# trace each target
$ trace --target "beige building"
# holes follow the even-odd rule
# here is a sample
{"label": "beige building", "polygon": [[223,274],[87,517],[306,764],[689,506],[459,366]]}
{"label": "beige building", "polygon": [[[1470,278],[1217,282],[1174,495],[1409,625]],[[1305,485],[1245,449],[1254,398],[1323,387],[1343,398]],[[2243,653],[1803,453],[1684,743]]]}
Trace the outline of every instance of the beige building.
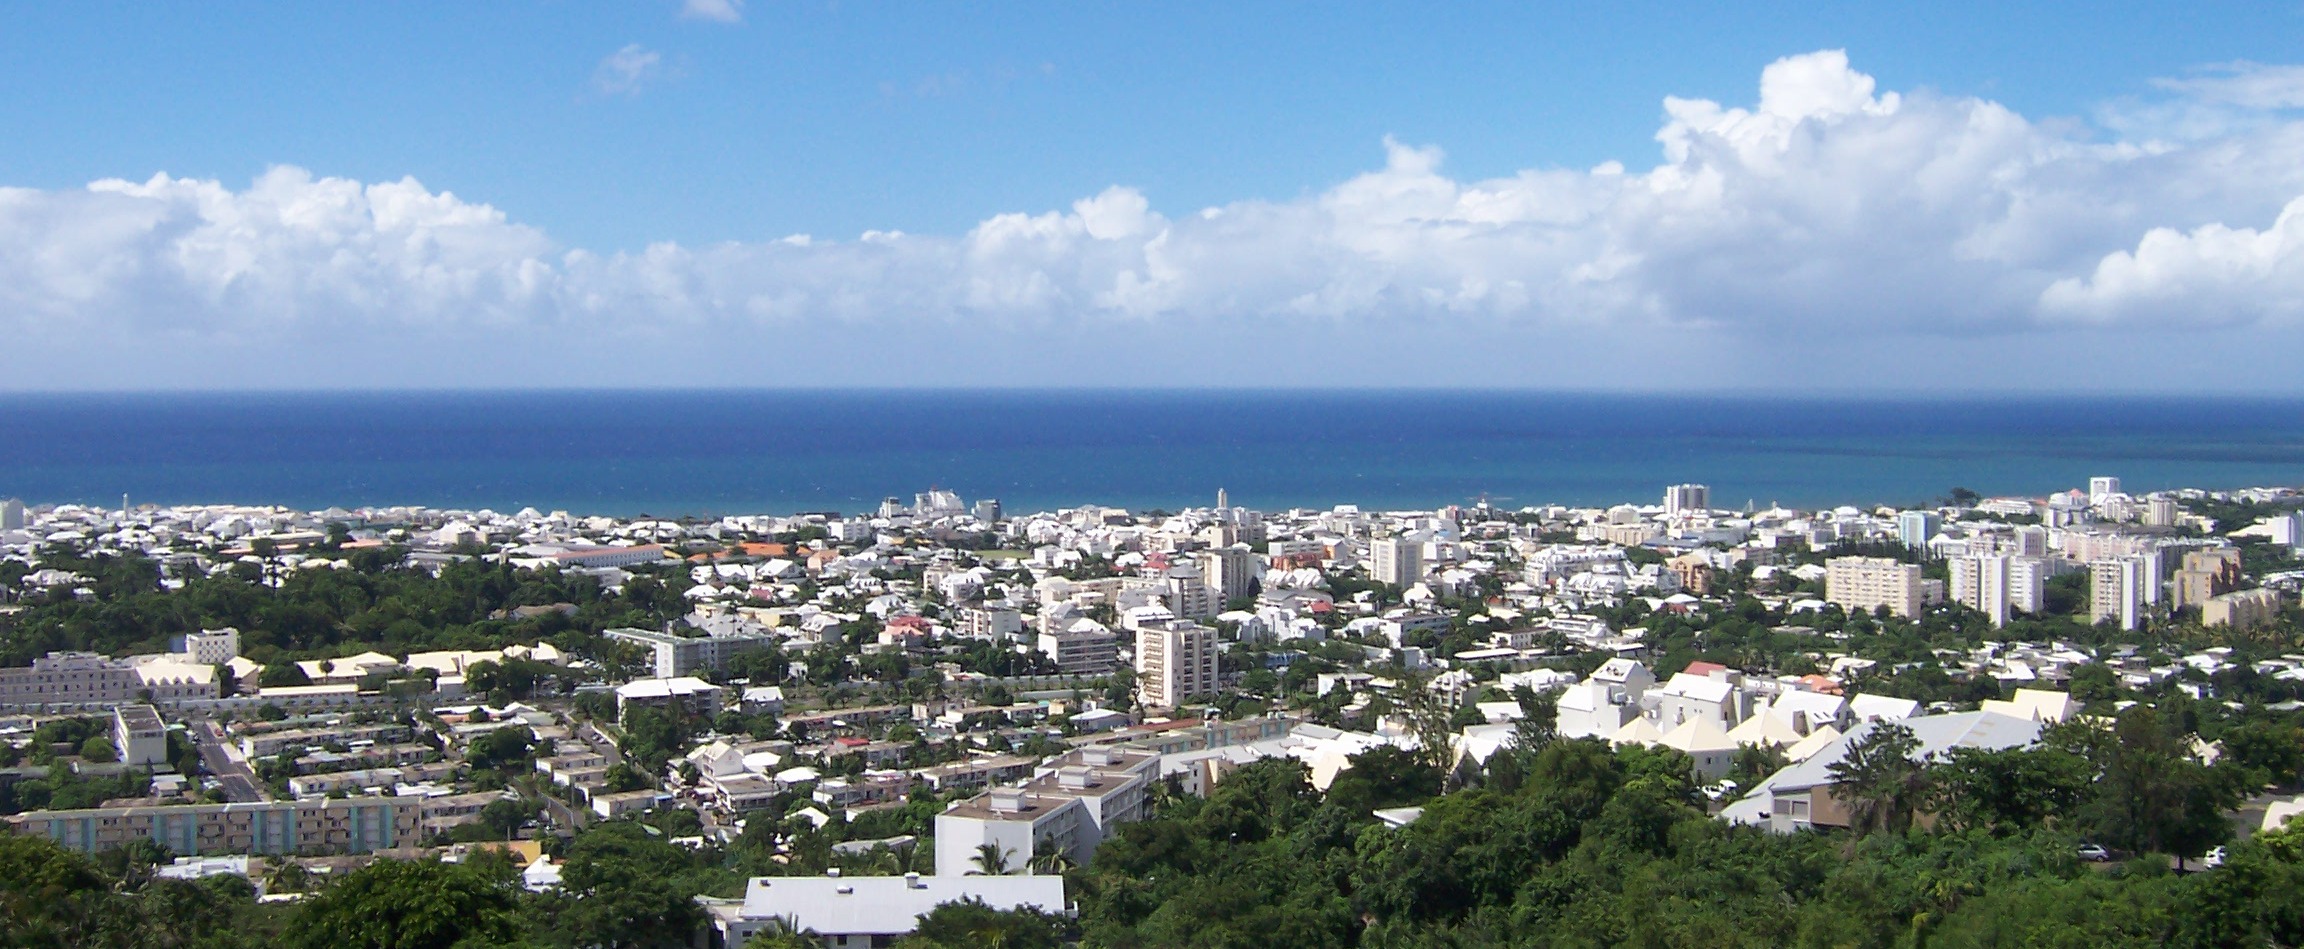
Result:
{"label": "beige building", "polygon": [[2260,588],[2223,594],[2211,598],[2202,604],[2202,619],[2205,626],[2228,626],[2237,631],[2242,631],[2271,623],[2277,618],[2282,606],[2281,596],[2276,590]]}
{"label": "beige building", "polygon": [[1186,620],[1172,620],[1137,629],[1135,662],[1139,703],[1150,708],[1173,708],[1195,697],[1214,694],[1217,690],[1219,671],[1216,630]]}
{"label": "beige building", "polygon": [[1848,611],[1868,611],[1885,606],[1894,614],[1905,617],[1918,616],[1924,604],[1922,569],[1918,564],[1905,563],[1890,558],[1838,557],[1827,561],[1826,599]]}
{"label": "beige building", "polygon": [[2232,548],[2210,548],[2186,552],[2183,559],[2183,567],[2174,575],[2172,609],[2182,609],[2189,606],[2202,606],[2213,598],[2236,590],[2243,576],[2239,550]]}
{"label": "beige building", "polygon": [[335,854],[358,853],[422,843],[424,803],[406,798],[357,798],[280,802],[143,806],[31,812],[7,818],[17,832],[48,837],[68,849],[90,854],[121,847],[139,838],[151,838],[178,855],[223,854]]}

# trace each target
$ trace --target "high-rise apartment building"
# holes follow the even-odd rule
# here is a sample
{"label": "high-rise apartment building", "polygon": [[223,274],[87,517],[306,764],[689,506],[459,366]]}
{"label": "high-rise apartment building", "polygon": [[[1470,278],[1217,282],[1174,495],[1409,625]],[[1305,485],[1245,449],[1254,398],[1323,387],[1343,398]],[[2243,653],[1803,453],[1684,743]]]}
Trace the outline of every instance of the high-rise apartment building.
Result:
{"label": "high-rise apartment building", "polygon": [[2004,626],[2015,612],[2038,613],[2043,607],[2048,570],[2045,561],[2035,558],[1988,554],[1954,558],[1949,563],[1950,595],[1953,600],[1989,615],[1995,626]]}
{"label": "high-rise apartment building", "polygon": [[1680,484],[1667,487],[1663,495],[1663,506],[1666,514],[1671,515],[1686,512],[1698,512],[1710,510],[1708,486],[1699,484]]}
{"label": "high-rise apartment building", "polygon": [[1911,617],[1918,615],[1923,605],[1922,568],[1917,564],[1905,563],[1890,558],[1840,557],[1827,560],[1826,599],[1848,611],[1869,610],[1884,606],[1897,616]]}
{"label": "high-rise apartment building", "polygon": [[2155,527],[2173,527],[2179,522],[2181,511],[2179,504],[2174,498],[2164,497],[2154,497],[2146,500],[2143,521],[2145,525]]}
{"label": "high-rise apartment building", "polygon": [[1216,630],[1186,620],[1173,620],[1137,629],[1135,660],[1139,704],[1153,708],[1173,708],[1195,697],[1210,695],[1217,691],[1219,670]]}
{"label": "high-rise apartment building", "polygon": [[2095,623],[2114,622],[2123,630],[2134,630],[2140,626],[2146,566],[2141,558],[2132,556],[2091,562],[2090,620]]}
{"label": "high-rise apartment building", "polygon": [[1168,569],[1162,577],[1164,603],[1174,616],[1187,619],[1204,619],[1214,617],[1221,607],[1221,603],[1197,563],[1183,563]]}
{"label": "high-rise apartment building", "polygon": [[1198,557],[1205,584],[1214,592],[1220,605],[1251,595],[1256,577],[1259,557],[1246,544],[1233,544],[1202,551]]}
{"label": "high-rise apartment building", "polygon": [[15,497],[0,501],[0,530],[19,530],[26,526],[26,514],[23,502]]}
{"label": "high-rise apartment building", "polygon": [[2118,477],[2096,476],[2089,479],[2088,499],[2092,503],[2099,503],[2109,496],[2122,493],[2121,482]]}
{"label": "high-rise apartment building", "polygon": [[1402,587],[1417,583],[1423,576],[1421,543],[1407,538],[1394,536],[1374,538],[1370,546],[1371,571],[1374,579],[1379,582]]}
{"label": "high-rise apartment building", "polygon": [[2209,548],[2187,551],[2183,558],[2182,567],[2173,578],[2173,597],[2170,606],[2175,609],[2201,605],[2213,597],[2237,590],[2242,577],[2240,552],[2234,548]]}
{"label": "high-rise apartment building", "polygon": [[1910,549],[1927,551],[1929,539],[1935,535],[1941,526],[1941,517],[1934,512],[1916,510],[1900,512],[1896,519],[1898,536],[1902,545]]}

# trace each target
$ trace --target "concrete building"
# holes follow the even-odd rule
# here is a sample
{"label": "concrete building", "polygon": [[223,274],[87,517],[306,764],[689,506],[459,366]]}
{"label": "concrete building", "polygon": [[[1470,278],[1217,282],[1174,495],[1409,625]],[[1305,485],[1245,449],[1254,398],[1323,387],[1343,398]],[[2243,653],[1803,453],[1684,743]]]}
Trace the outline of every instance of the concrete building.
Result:
{"label": "concrete building", "polygon": [[672,678],[724,670],[729,659],[737,655],[774,648],[778,641],[769,634],[735,632],[725,635],[685,636],[653,630],[626,627],[604,630],[603,635],[610,639],[639,644],[651,650],[654,675],[658,678]]}
{"label": "concrete building", "polygon": [[1211,618],[1219,612],[1221,604],[1197,564],[1188,563],[1171,567],[1162,575],[1163,601],[1173,616],[1194,620]]}
{"label": "concrete building", "polygon": [[2227,593],[2213,597],[2202,604],[2202,620],[2205,627],[2227,626],[2238,632],[2269,624],[2278,618],[2282,605],[2281,595],[2276,590],[2260,588]]}
{"label": "concrete building", "polygon": [[992,498],[983,498],[974,503],[972,514],[979,521],[988,525],[997,523],[1003,520],[1003,510],[1000,500]]}
{"label": "concrete building", "polygon": [[2142,520],[2146,526],[2159,527],[2174,527],[2180,521],[2181,509],[2176,499],[2168,497],[2154,497],[2147,500]]}
{"label": "concrete building", "polygon": [[9,498],[0,502],[0,530],[22,530],[26,525],[25,507],[21,499]]}
{"label": "concrete building", "polygon": [[1633,720],[1640,717],[1643,697],[1655,684],[1654,676],[1643,664],[1630,659],[1610,659],[1583,681],[1566,689],[1557,700],[1556,733],[1565,738],[1612,737]]}
{"label": "concrete building", "polygon": [[[935,817],[936,874],[943,877],[1028,872],[1035,855],[1059,854],[1075,866],[1085,866],[1113,827],[1147,817],[1150,784],[1159,774],[1160,754],[1108,746],[1091,746],[1057,757],[1035,778],[1021,786],[992,788],[980,796],[955,804]],[[987,845],[997,851],[993,869],[982,865]]]}
{"label": "concrete building", "polygon": [[684,714],[709,717],[717,715],[723,707],[724,689],[696,677],[672,677],[635,680],[615,687],[620,718],[627,717],[632,709],[644,707],[679,711]]}
{"label": "concrete building", "polygon": [[1375,538],[1370,545],[1371,575],[1376,581],[1396,586],[1409,586],[1422,579],[1423,571],[1421,543],[1397,536]]}
{"label": "concrete building", "polygon": [[1855,557],[1839,557],[1827,560],[1826,599],[1848,611],[1868,611],[1884,606],[1896,615],[1909,618],[1919,615],[1924,604],[1922,567],[1887,558]]}
{"label": "concrete building", "polygon": [[184,636],[175,651],[185,656],[189,662],[206,665],[223,665],[240,656],[240,633],[236,628],[226,627]]}
{"label": "concrete building", "polygon": [[1017,640],[1023,637],[1024,625],[1021,613],[1013,609],[976,606],[963,608],[958,613],[955,629],[960,636],[999,642]]}
{"label": "concrete building", "polygon": [[1708,486],[1700,484],[1679,484],[1666,487],[1663,494],[1662,505],[1667,515],[1704,512],[1710,510]]}
{"label": "concrete building", "polygon": [[1214,592],[1219,606],[1252,595],[1257,577],[1258,557],[1248,545],[1238,543],[1203,551],[1197,556],[1205,584]]}
{"label": "concrete building", "polygon": [[149,705],[131,704],[114,708],[113,740],[120,763],[137,766],[163,765],[167,762],[167,729],[157,711]]}
{"label": "concrete building", "polygon": [[218,698],[219,687],[212,667],[173,662],[157,662],[144,665],[85,652],[53,652],[34,660],[29,667],[0,668],[0,709],[39,711],[107,710],[121,703],[138,701],[168,706],[180,701]]}
{"label": "concrete building", "polygon": [[1040,634],[1038,641],[1040,651],[1051,658],[1063,674],[1096,676],[1108,674],[1118,666],[1118,636],[1105,626],[1088,618],[1079,618],[1060,630]]}
{"label": "concrete building", "polygon": [[16,832],[47,837],[67,849],[89,854],[122,847],[139,838],[150,838],[179,855],[222,854],[336,854],[361,853],[423,843],[424,806],[421,798],[360,798],[275,802],[124,807],[31,812],[7,818]]}
{"label": "concrete building", "polygon": [[1928,542],[1940,529],[1942,521],[1939,515],[1931,511],[1912,510],[1900,512],[1896,518],[1897,532],[1900,543],[1908,549],[1923,551],[1929,550]]}
{"label": "concrete building", "polygon": [[1195,697],[1211,695],[1217,691],[1219,680],[1217,630],[1186,620],[1171,620],[1137,629],[1135,659],[1139,703],[1152,708],[1174,708]]}
{"label": "concrete building", "polygon": [[2136,556],[2091,562],[2090,621],[2094,623],[2115,622],[2122,630],[2134,630],[2140,626],[2146,571],[2144,562]]}
{"label": "concrete building", "polygon": [[2097,476],[2089,478],[2088,499],[2091,504],[2101,503],[2108,497],[2122,493],[2120,478],[2107,476]]}
{"label": "concrete building", "polygon": [[2221,547],[2186,551],[2182,561],[2182,567],[2173,577],[2171,608],[2176,609],[2202,605],[2212,598],[2236,590],[2243,577],[2240,552],[2236,548]]}
{"label": "concrete building", "polygon": [[1953,558],[1948,563],[1950,576],[1949,593],[1952,600],[1989,615],[1995,626],[2004,626],[2015,612],[2040,613],[2044,605],[2048,566],[2041,558],[1988,554]]}
{"label": "concrete building", "polygon": [[915,930],[919,917],[946,903],[976,901],[997,912],[1032,908],[1049,914],[1068,911],[1062,876],[920,876],[845,876],[834,873],[820,877],[753,877],[741,901],[705,901],[705,908],[721,946],[738,949],[760,934],[792,925],[828,949],[867,949],[892,945]]}

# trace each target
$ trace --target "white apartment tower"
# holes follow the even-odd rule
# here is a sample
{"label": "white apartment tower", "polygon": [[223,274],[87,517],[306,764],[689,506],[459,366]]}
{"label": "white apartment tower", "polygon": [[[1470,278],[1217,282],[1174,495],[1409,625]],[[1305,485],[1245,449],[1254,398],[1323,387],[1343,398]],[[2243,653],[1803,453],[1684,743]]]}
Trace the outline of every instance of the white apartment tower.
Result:
{"label": "white apartment tower", "polygon": [[1827,561],[1826,599],[1848,611],[1868,611],[1884,606],[1897,615],[1909,618],[1920,614],[1923,603],[1922,568],[1917,564],[1904,563],[1890,558],[1840,557]]}
{"label": "white apartment tower", "polygon": [[2005,626],[2014,611],[2037,613],[2042,610],[2048,570],[2045,562],[2037,558],[1993,554],[1955,558],[1949,562],[1951,599],[1989,615],[1996,627]]}
{"label": "white apartment tower", "polygon": [[2118,477],[2102,476],[2096,476],[2089,479],[2088,497],[2091,503],[2100,503],[2108,496],[2122,493],[2121,488],[2121,482]]}
{"label": "white apartment tower", "polygon": [[240,655],[239,631],[232,626],[214,630],[204,630],[196,634],[189,634],[184,637],[180,652],[187,655],[190,662],[207,665],[217,665],[226,664]]}
{"label": "white apartment tower", "polygon": [[1214,617],[1222,605],[1197,563],[1185,563],[1169,568],[1162,579],[1163,587],[1163,601],[1174,616],[1189,619],[1204,619]]}
{"label": "white apartment tower", "polygon": [[1198,557],[1205,585],[1215,594],[1219,606],[1250,595],[1256,577],[1258,558],[1252,549],[1244,544],[1233,544],[1201,552]]}
{"label": "white apartment tower", "polygon": [[2140,613],[2144,598],[2146,566],[2141,558],[2125,557],[2091,562],[2090,622],[2116,621],[2122,630],[2135,630],[2140,624]]}
{"label": "white apartment tower", "polygon": [[26,524],[25,506],[21,500],[14,498],[0,500],[0,530],[22,530]]}
{"label": "white apartment tower", "polygon": [[1700,512],[1710,510],[1708,486],[1700,484],[1679,484],[1666,487],[1663,496],[1663,507],[1667,515],[1674,515],[1685,512]]}
{"label": "white apartment tower", "polygon": [[1410,539],[1396,536],[1375,538],[1370,545],[1371,572],[1377,582],[1404,587],[1418,582],[1423,576],[1421,543]]}
{"label": "white apartment tower", "polygon": [[1135,663],[1139,704],[1147,707],[1172,709],[1194,697],[1213,694],[1217,690],[1219,669],[1216,630],[1184,620],[1176,620],[1137,629]]}

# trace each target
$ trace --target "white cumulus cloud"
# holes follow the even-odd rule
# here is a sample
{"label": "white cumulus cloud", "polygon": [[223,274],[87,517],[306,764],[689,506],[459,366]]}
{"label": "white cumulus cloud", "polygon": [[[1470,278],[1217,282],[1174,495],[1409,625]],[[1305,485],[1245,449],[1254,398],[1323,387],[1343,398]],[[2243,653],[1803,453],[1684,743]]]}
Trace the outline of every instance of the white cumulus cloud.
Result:
{"label": "white cumulus cloud", "polygon": [[[2203,329],[2296,328],[2304,314],[2304,125],[2274,115],[2197,139],[2134,138],[2031,120],[1987,99],[1882,90],[1837,50],[1769,63],[1752,105],[1668,98],[1655,158],[1583,169],[1537,168],[1483,181],[1450,176],[1441,147],[1386,139],[1382,165],[1299,199],[1162,210],[1152,196],[1120,184],[1056,210],[994,214],[957,236],[871,231],[852,241],[817,236],[604,253],[567,247],[487,206],[407,180],[368,184],[275,167],[244,189],[164,175],[67,191],[0,189],[0,332],[45,339],[310,340],[445,340],[519,331],[544,359],[579,359],[574,341],[743,339],[777,353],[949,330],[1003,355],[1056,344],[1139,349],[1168,323],[1291,336],[1346,334],[1396,348],[1423,341],[1537,334],[1620,355],[1697,338],[1781,353],[1827,340],[1919,339],[1948,352],[1971,342]],[[2245,77],[2232,70],[2179,81],[2169,93],[2232,108],[2287,105],[2272,79],[2239,91],[2197,83]],[[635,44],[602,62],[598,89],[629,96],[660,72],[661,57]]]}

